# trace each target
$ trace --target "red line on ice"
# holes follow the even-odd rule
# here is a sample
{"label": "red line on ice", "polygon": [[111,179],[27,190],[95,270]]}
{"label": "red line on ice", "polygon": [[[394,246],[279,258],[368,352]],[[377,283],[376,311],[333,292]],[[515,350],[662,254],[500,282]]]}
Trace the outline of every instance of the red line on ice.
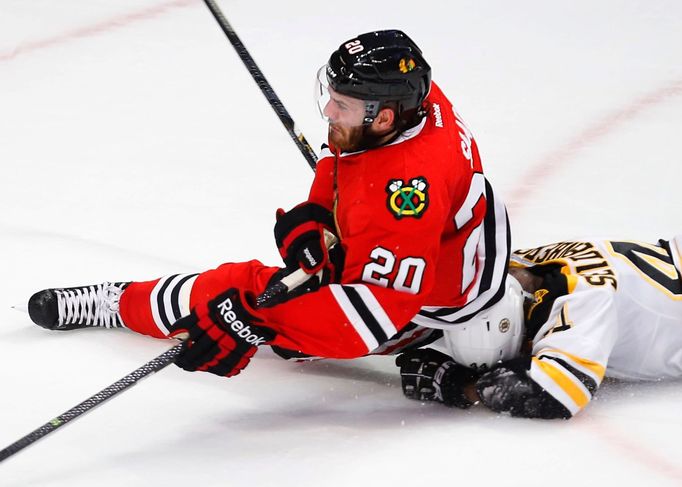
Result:
{"label": "red line on ice", "polygon": [[628,436],[626,432],[622,431],[607,424],[602,418],[596,417],[582,422],[580,425],[595,433],[615,450],[620,451],[623,456],[635,462],[647,467],[652,471],[663,477],[682,482],[682,468],[657,453],[650,450],[645,443],[635,440]]}
{"label": "red line on ice", "polygon": [[[682,95],[682,79],[670,82],[647,94],[635,99],[630,103],[605,115],[577,133],[555,149],[545,154],[528,169],[521,180],[529,182],[519,184],[506,200],[511,212],[522,209],[529,201],[536,197],[535,190],[538,181],[544,182],[560,171],[588,145],[600,140],[621,128],[625,124],[648,109],[661,104],[676,96]],[[638,441],[615,429],[609,427],[603,422],[591,421],[585,424],[613,447],[637,462],[662,475],[677,481],[682,479],[682,469],[655,452],[650,451]]]}
{"label": "red line on ice", "polygon": [[651,92],[633,100],[628,104],[605,115],[571,137],[566,142],[544,155],[537,161],[530,166],[521,179],[521,183],[514,189],[506,199],[510,209],[517,210],[526,205],[528,201],[534,198],[538,182],[543,182],[556,173],[560,171],[588,145],[606,137],[649,108],[659,105],[676,96],[682,95],[682,78],[668,83]]}
{"label": "red line on ice", "polygon": [[72,31],[49,38],[28,42],[20,45],[10,51],[6,52],[0,53],[0,62],[7,62],[12,60],[21,55],[67,43],[74,40],[95,36],[139,21],[147,20],[154,17],[162,15],[174,9],[188,6],[196,4],[196,0],[174,0],[126,14],[120,15],[97,23],[92,25],[79,28]]}

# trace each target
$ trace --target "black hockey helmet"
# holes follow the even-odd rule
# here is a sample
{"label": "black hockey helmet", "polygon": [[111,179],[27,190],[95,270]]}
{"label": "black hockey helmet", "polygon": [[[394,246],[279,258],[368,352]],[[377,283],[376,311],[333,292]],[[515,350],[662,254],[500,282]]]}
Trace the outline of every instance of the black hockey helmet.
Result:
{"label": "black hockey helmet", "polygon": [[362,34],[342,44],[331,56],[326,66],[326,78],[331,88],[341,94],[367,101],[365,123],[371,123],[381,108],[394,101],[397,119],[413,118],[417,116],[420,120],[425,114],[423,103],[430,90],[431,82],[431,68],[423,57],[420,49],[406,34],[399,30],[383,30]]}

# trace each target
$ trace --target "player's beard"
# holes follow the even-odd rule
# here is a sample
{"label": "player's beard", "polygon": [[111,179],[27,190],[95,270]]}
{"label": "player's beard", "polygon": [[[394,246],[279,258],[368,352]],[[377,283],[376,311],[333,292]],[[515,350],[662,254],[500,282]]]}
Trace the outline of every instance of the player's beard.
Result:
{"label": "player's beard", "polygon": [[346,127],[334,124],[329,124],[328,133],[328,138],[329,144],[342,152],[352,152],[356,150],[363,136],[363,126]]}
{"label": "player's beard", "polygon": [[333,124],[329,124],[328,135],[328,141],[330,145],[342,152],[352,152],[369,149],[375,147],[384,143],[388,136],[394,133],[393,131],[388,134],[384,134],[380,135],[374,132],[371,126],[365,125],[349,127]]}

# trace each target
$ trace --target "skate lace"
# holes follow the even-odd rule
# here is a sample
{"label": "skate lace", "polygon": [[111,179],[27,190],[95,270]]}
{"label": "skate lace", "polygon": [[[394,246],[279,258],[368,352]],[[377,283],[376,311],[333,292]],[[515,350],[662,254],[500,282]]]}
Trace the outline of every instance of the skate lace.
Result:
{"label": "skate lace", "polygon": [[122,326],[119,311],[119,301],[123,290],[111,283],[102,283],[81,288],[57,290],[59,325],[70,324],[76,324],[109,328]]}

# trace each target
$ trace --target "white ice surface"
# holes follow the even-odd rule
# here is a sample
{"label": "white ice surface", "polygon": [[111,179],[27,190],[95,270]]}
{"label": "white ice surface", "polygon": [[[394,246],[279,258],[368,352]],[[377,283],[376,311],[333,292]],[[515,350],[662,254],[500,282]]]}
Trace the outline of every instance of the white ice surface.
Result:
{"label": "white ice surface", "polygon": [[[38,289],[119,280],[143,280],[174,272],[206,269],[225,261],[258,258],[272,265],[278,261],[271,234],[275,207],[290,207],[306,196],[312,173],[200,0],[0,0],[0,432],[2,448],[164,351],[170,344],[123,331],[91,330],[51,334],[10,308]],[[223,0],[222,8],[309,141],[317,148],[326,134],[311,102],[313,75],[334,47],[355,34],[377,28],[401,27],[421,45],[438,81],[476,134],[488,176],[509,203],[516,247],[585,235],[653,239],[682,232],[682,4],[676,1],[361,1],[323,3],[305,0],[253,2]],[[390,357],[293,365],[262,349],[244,374],[227,381],[170,367],[1,464],[0,486],[64,486],[231,485],[237,486],[492,485],[682,485],[681,382],[646,384],[606,383],[588,409],[571,421],[546,422],[508,418],[478,408],[466,412],[405,400]]]}

